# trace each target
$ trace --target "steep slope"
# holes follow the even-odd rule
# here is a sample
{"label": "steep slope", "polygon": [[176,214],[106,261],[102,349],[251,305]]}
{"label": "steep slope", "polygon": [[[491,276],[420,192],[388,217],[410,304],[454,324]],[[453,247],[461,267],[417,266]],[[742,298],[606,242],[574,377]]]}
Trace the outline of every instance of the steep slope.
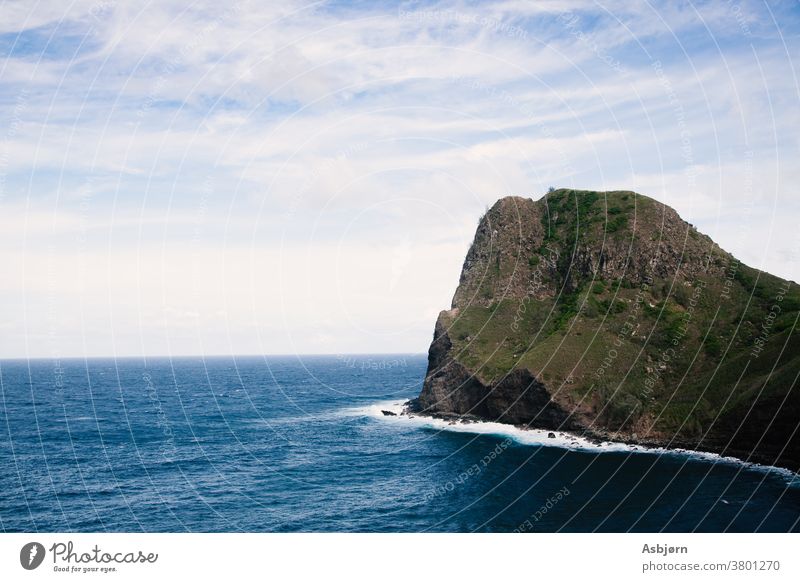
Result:
{"label": "steep slope", "polygon": [[538,201],[513,196],[499,200],[481,220],[466,259],[450,310],[441,312],[436,323],[425,384],[415,406],[425,413],[476,417],[533,427],[578,431],[585,434],[631,442],[708,450],[795,469],[800,468],[800,387],[800,335],[797,331],[800,297],[797,285],[743,265],[663,204],[637,193],[555,190]]}

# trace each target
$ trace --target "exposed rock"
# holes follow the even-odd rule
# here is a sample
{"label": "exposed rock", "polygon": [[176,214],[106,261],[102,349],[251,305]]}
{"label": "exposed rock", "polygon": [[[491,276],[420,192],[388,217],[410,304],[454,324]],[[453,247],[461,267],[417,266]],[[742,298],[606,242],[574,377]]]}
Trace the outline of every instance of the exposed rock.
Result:
{"label": "exposed rock", "polygon": [[472,417],[535,428],[571,431],[585,437],[654,446],[694,448],[797,469],[800,465],[800,388],[795,384],[800,368],[800,335],[793,330],[800,307],[797,285],[743,265],[681,219],[673,209],[637,193],[558,190],[537,201],[519,197],[502,198],[482,218],[466,258],[450,310],[441,312],[436,323],[423,390],[408,409],[454,421]]}

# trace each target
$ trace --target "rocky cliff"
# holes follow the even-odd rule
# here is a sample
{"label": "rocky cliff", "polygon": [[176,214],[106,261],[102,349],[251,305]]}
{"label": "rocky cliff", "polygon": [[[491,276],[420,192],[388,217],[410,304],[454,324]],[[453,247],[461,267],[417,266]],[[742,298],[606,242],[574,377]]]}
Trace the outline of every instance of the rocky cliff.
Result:
{"label": "rocky cliff", "polygon": [[465,261],[451,309],[441,312],[436,323],[424,387],[414,406],[423,413],[474,417],[532,427],[572,431],[596,437],[645,444],[713,451],[758,462],[800,469],[800,334],[797,330],[800,296],[797,285],[743,265],[663,204],[637,193],[556,190],[537,201],[520,197],[501,198],[481,220]]}

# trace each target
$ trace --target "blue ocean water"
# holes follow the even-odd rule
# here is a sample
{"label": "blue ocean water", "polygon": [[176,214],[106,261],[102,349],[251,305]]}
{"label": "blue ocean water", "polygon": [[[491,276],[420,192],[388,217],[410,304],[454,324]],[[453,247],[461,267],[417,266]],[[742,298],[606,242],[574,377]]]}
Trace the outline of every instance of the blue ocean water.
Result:
{"label": "blue ocean water", "polygon": [[0,361],[0,528],[5,531],[155,531],[230,532],[363,531],[374,532],[443,531],[798,531],[800,515],[800,478],[788,472],[688,454],[655,454],[627,450],[585,451],[527,442],[510,431],[493,433],[492,425],[465,427],[381,415],[380,409],[418,395],[426,367],[424,356],[336,356],[90,360]]}

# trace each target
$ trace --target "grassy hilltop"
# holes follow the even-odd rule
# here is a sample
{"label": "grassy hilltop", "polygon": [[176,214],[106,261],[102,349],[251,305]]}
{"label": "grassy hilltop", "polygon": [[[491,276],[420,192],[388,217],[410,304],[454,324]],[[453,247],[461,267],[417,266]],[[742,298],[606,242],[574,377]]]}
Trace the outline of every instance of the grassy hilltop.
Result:
{"label": "grassy hilltop", "polygon": [[679,217],[673,209],[645,196],[629,191],[601,192],[558,189],[537,201],[519,197],[502,198],[482,218],[467,256],[451,310],[441,312],[430,354],[429,369],[419,404],[430,412],[471,415],[532,426],[569,429],[622,440],[714,450],[795,467],[800,461],[797,428],[800,417],[800,334],[796,329],[800,312],[800,292],[796,284],[745,266]]}

